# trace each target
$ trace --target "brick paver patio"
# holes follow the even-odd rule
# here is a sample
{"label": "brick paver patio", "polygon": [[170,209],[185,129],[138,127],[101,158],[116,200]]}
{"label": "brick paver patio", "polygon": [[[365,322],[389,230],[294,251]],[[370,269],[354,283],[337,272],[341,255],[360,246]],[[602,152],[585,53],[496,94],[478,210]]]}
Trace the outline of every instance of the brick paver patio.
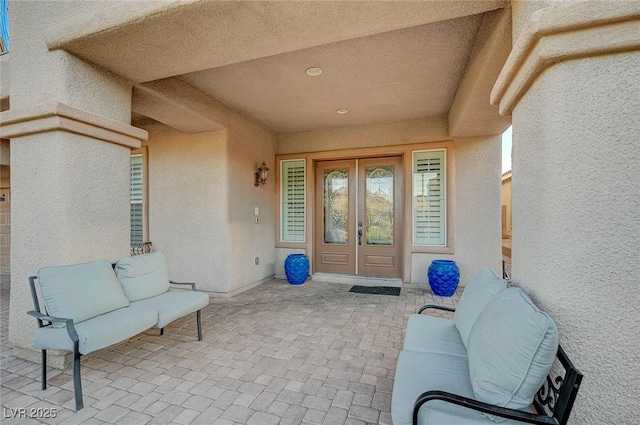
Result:
{"label": "brick paver patio", "polygon": [[[276,279],[230,299],[212,299],[210,305],[203,310],[203,342],[197,342],[194,317],[190,316],[168,325],[162,337],[157,330],[151,330],[123,344],[86,357],[82,366],[85,408],[78,412],[73,411],[73,390],[71,372],[49,369],[49,388],[45,391],[40,391],[40,364],[14,358],[7,337],[9,302],[7,277],[3,279],[1,302],[1,385],[2,423],[97,424],[233,424],[267,425],[274,424],[391,424],[390,405],[394,373],[407,318],[421,305],[431,302],[451,306],[458,301],[461,287],[452,299],[433,296],[428,285],[405,285],[399,296],[351,294],[349,285],[310,282],[298,287]],[[19,408],[55,408],[56,417],[47,419],[9,417]]]}

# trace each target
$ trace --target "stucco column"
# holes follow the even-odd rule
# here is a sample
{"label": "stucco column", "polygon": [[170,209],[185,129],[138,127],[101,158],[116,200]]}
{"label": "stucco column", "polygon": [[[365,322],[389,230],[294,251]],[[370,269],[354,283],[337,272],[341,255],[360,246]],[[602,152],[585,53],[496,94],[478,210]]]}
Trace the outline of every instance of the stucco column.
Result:
{"label": "stucco column", "polygon": [[[555,320],[559,327],[560,342],[585,377],[569,422],[573,424],[637,423],[637,413],[634,408],[640,395],[640,358],[638,354],[640,329],[640,165],[640,5],[636,2],[573,2],[544,8],[528,16],[512,52],[492,93],[492,102],[499,103],[501,112],[513,116],[513,277]],[[524,16],[514,16],[514,22],[522,21]],[[514,5],[514,13],[524,9]]]}
{"label": "stucco column", "polygon": [[[11,140],[12,219],[11,284],[9,337],[17,356],[35,360],[39,356],[30,347],[35,320],[25,314],[33,308],[27,279],[43,266],[71,264],[102,258],[113,260],[128,254],[130,220],[129,201],[130,149],[140,146],[141,140],[146,139],[146,132],[130,126],[131,86],[126,82],[102,71],[63,51],[48,51],[43,35],[49,26],[58,24],[95,5],[84,5],[92,2],[12,2],[10,6],[12,38],[10,57],[11,74],[10,91],[10,110],[0,114],[0,137]],[[65,358],[52,356],[51,364],[61,366]]]}

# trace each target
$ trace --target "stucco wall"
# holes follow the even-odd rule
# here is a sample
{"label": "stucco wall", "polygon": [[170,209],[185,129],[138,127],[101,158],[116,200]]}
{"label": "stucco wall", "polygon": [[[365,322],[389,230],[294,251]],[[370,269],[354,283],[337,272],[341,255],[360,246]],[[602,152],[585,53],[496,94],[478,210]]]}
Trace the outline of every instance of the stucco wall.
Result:
{"label": "stucco wall", "polygon": [[43,1],[23,2],[10,2],[9,9],[11,20],[11,36],[10,69],[11,83],[10,92],[12,109],[19,109],[43,102],[57,101],[82,110],[109,118],[128,123],[130,119],[131,85],[122,79],[95,67],[62,50],[49,51],[46,45],[44,29],[62,21],[72,22],[90,12],[109,7],[108,2],[55,2]]}
{"label": "stucco wall", "polygon": [[456,260],[461,272],[460,285],[465,285],[474,274],[485,267],[492,267],[499,275],[501,271],[501,238],[500,215],[501,184],[500,179],[501,147],[501,136],[494,137],[459,139],[455,141],[454,208],[453,223],[449,222],[448,226],[454,226],[455,250],[453,255],[416,253],[412,254],[411,283],[427,283],[426,273],[431,260],[440,258]]}
{"label": "stucco wall", "polygon": [[563,2],[574,1],[574,2],[582,0],[512,0],[510,4],[512,11],[512,42],[515,44],[534,11],[535,12],[546,7]]}
{"label": "stucco wall", "polygon": [[199,289],[222,294],[228,291],[229,268],[228,261],[229,231],[226,221],[228,204],[226,135],[222,132],[186,134],[158,123],[141,126],[149,132],[149,139],[145,144],[148,150],[148,161],[149,238],[152,242],[155,250],[164,252],[167,258],[171,279],[178,281],[196,282]]}
{"label": "stucco wall", "polygon": [[321,130],[289,134],[279,134],[277,138],[277,153],[282,154],[306,152],[327,151],[355,148],[373,147],[447,140],[448,136],[448,127],[447,120],[445,116],[439,117],[399,122]]}
{"label": "stucco wall", "polygon": [[639,349],[640,321],[638,310],[640,299],[640,155],[638,140],[640,101],[640,52],[631,52],[565,62],[546,69],[514,110],[513,179],[513,276],[516,283],[524,287],[554,318],[559,328],[561,344],[585,376],[570,422],[574,424],[637,424],[638,416],[635,406],[640,395],[640,353]]}
{"label": "stucco wall", "polygon": [[[275,220],[274,216],[275,206],[275,137],[261,127],[238,116],[227,123],[228,151],[228,162],[227,175],[229,191],[229,202],[227,220],[230,237],[229,242],[228,262],[230,272],[229,291],[233,294],[261,283],[263,279],[274,275],[275,271]],[[264,160],[270,169],[266,184],[254,187],[254,173]],[[255,207],[259,208],[258,223],[255,223]],[[255,257],[259,257],[259,264],[255,264]]]}
{"label": "stucco wall", "polygon": [[[265,186],[254,187],[254,172],[263,160],[273,169],[274,148],[273,135],[253,124],[238,117],[230,119],[226,124],[229,130],[196,134],[186,134],[158,123],[142,125],[149,131],[148,149],[149,237],[155,249],[166,253],[172,279],[197,282],[199,288],[218,296],[229,296],[256,285],[274,274],[274,217],[273,172]],[[259,207],[258,224],[255,223],[255,207]],[[259,264],[255,266],[255,257],[259,257]]]}
{"label": "stucco wall", "polygon": [[[46,47],[44,29],[61,20],[71,19],[89,10],[106,6],[92,2],[10,2],[11,30],[10,90],[11,110],[2,114],[22,111],[24,119],[37,122],[31,127],[36,132],[24,131],[21,136],[11,136],[12,231],[9,336],[16,355],[36,360],[40,355],[30,348],[35,320],[28,320],[25,312],[33,308],[26,278],[42,267],[78,263],[103,258],[115,260],[129,252],[129,148],[93,138],[91,133],[101,132],[111,125],[109,120],[99,129],[83,122],[85,135],[59,130],[61,120],[54,116],[46,126],[40,109],[32,107],[43,102],[65,104],[89,113],[126,123],[130,120],[131,86],[63,51],[49,51]],[[63,358],[50,356],[50,364],[61,366]],[[120,131],[126,126],[114,125]],[[55,113],[56,108],[48,108]]]}
{"label": "stucco wall", "polygon": [[504,238],[511,237],[512,233],[512,217],[511,213],[512,209],[511,205],[512,191],[512,180],[511,171],[507,175],[503,175],[502,181],[501,196],[501,205],[504,211],[504,216],[502,222],[502,237]]}
{"label": "stucco wall", "polygon": [[[129,211],[127,195],[129,187],[128,159],[131,151],[124,147],[64,132],[50,132],[12,140],[12,198],[11,295],[9,336],[19,355],[21,347],[30,347],[35,320],[27,320],[26,311],[33,309],[27,278],[35,274],[40,267],[86,262],[101,258],[113,261],[128,253]],[[32,360],[38,356],[34,350]]]}

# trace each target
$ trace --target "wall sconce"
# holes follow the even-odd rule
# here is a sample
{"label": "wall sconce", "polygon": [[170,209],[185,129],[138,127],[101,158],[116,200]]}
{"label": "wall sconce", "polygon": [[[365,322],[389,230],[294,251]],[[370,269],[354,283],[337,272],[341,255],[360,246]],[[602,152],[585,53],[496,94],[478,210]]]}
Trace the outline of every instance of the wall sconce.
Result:
{"label": "wall sconce", "polygon": [[258,187],[261,183],[263,186],[266,182],[267,178],[267,173],[269,169],[266,165],[266,161],[263,161],[257,172],[254,173],[254,186]]}

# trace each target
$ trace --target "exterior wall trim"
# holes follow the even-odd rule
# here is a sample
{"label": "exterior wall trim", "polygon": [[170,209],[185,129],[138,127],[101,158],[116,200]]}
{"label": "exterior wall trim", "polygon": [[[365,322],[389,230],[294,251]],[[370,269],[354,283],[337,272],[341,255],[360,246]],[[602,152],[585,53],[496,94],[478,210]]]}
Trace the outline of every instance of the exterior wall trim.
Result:
{"label": "exterior wall trim", "polygon": [[0,138],[7,139],[53,131],[65,131],[124,146],[134,149],[140,148],[142,141],[148,138],[148,132],[125,123],[103,117],[57,102],[47,102],[19,110],[8,110],[0,114]]}
{"label": "exterior wall trim", "polygon": [[491,104],[499,104],[499,112],[503,115],[510,115],[521,99],[543,71],[555,64],[570,60],[640,50],[640,4],[636,2],[589,2],[580,4],[568,4],[542,9],[534,13],[514,47],[491,93]]}

